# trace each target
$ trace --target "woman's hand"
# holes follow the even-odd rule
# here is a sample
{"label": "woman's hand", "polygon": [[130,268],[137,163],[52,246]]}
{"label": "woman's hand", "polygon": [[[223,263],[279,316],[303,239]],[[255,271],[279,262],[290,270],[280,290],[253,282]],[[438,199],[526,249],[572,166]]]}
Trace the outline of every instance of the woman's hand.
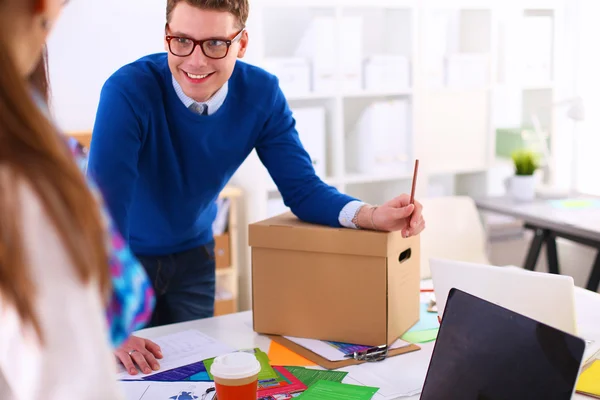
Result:
{"label": "woman's hand", "polygon": [[118,358],[130,375],[137,375],[138,371],[136,364],[144,374],[148,374],[154,371],[159,371],[160,365],[157,360],[163,357],[159,346],[155,343],[149,340],[134,336],[130,336],[115,353]]}

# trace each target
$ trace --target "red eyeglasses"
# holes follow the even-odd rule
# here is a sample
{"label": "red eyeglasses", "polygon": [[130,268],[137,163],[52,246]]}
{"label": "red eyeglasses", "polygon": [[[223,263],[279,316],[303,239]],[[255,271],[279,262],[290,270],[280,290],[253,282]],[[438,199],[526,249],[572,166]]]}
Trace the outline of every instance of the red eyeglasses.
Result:
{"label": "red eyeglasses", "polygon": [[[219,38],[210,38],[202,40],[197,40],[187,37],[169,35],[165,35],[165,38],[168,44],[169,50],[172,54],[178,57],[186,57],[192,54],[197,46],[199,46],[206,57],[213,59],[220,59],[225,58],[228,54],[230,46],[235,42],[240,40],[245,29],[244,27],[242,30],[238,32],[234,38],[230,40]],[[167,23],[165,29],[167,32],[169,28]]]}

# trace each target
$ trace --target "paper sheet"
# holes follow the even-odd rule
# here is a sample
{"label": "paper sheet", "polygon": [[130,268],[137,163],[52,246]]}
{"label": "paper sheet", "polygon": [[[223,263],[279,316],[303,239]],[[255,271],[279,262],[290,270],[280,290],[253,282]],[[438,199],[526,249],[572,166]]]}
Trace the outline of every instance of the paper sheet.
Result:
{"label": "paper sheet", "polygon": [[[330,361],[340,361],[347,360],[345,353],[328,342],[312,339],[299,338],[286,336],[285,338],[325,358]],[[410,344],[402,340],[397,340],[389,349],[396,349],[408,346]]]}
{"label": "paper sheet", "polygon": [[597,360],[592,363],[592,365],[588,368],[580,375],[576,388],[577,391],[582,393],[600,396],[600,361]]}
{"label": "paper sheet", "polygon": [[437,336],[439,332],[439,327],[434,329],[427,330],[421,331],[408,332],[401,338],[404,340],[411,343],[420,344],[430,342],[436,340]]}
{"label": "paper sheet", "polygon": [[226,232],[228,219],[230,204],[230,198],[220,198],[216,200],[217,208],[217,214],[214,221],[212,226],[214,235],[221,235]]}
{"label": "paper sheet", "polygon": [[[406,397],[415,396],[420,394],[421,390],[418,390],[411,393],[406,393],[405,395],[401,396],[396,395],[388,396],[382,395],[380,390],[372,397],[372,400],[398,400],[400,396],[401,397]],[[348,384],[357,385],[361,385],[361,383],[355,380],[350,377],[348,377],[344,379],[344,383]]]}
{"label": "paper sheet", "polygon": [[377,394],[374,398],[395,398],[414,395],[419,393],[422,389],[428,369],[430,360],[433,352],[434,343],[421,344],[421,350],[388,358],[381,362],[363,364],[340,369],[349,372],[348,376],[344,379],[343,383],[353,383],[357,382],[362,385],[380,388]]}
{"label": "paper sheet", "polygon": [[583,209],[596,208],[600,207],[600,200],[594,199],[582,199],[574,198],[572,199],[550,200],[547,202],[555,208],[564,209]]}
{"label": "paper sheet", "polygon": [[318,382],[323,380],[341,383],[347,375],[347,372],[339,371],[320,370],[304,368],[300,367],[285,367],[290,372],[302,382],[307,386],[310,387]]}
{"label": "paper sheet", "polygon": [[153,339],[153,341],[160,346],[163,355],[163,359],[158,360],[161,366],[160,370],[149,374],[130,375],[121,364],[118,369],[117,378],[122,380],[139,379],[179,367],[235,351],[235,349],[216,340],[196,330],[189,330]]}
{"label": "paper sheet", "polygon": [[145,376],[141,379],[151,381],[165,381],[169,382],[174,381],[183,381],[187,380],[200,381],[212,381],[213,379],[209,377],[204,362],[199,362],[187,365],[157,373],[151,376]]}
{"label": "paper sheet", "polygon": [[421,303],[420,308],[420,320],[411,328],[410,328],[408,332],[415,332],[429,330],[439,328],[440,325],[438,319],[438,313],[431,313],[427,311],[428,304],[424,303]]}
{"label": "paper sheet", "polygon": [[282,366],[293,366],[300,367],[317,366],[317,364],[297,354],[280,344],[276,342],[272,341],[269,350],[268,355],[271,365]]}
{"label": "paper sheet", "polygon": [[284,367],[280,366],[273,367],[279,377],[274,381],[259,381],[258,386],[257,398],[262,400],[285,399],[296,397],[307,389],[307,385],[305,384]]}
{"label": "paper sheet", "polygon": [[300,338],[290,337],[285,337],[289,340],[331,361],[338,361],[345,360],[344,353],[333,347],[327,343],[323,341],[311,339]]}
{"label": "paper sheet", "polygon": [[304,400],[368,400],[372,399],[373,395],[377,392],[378,388],[345,384],[329,381],[319,381],[303,393],[301,397]]}
{"label": "paper sheet", "polygon": [[[271,366],[267,354],[262,351],[258,348],[248,350],[240,350],[255,355],[261,366],[261,369],[258,376],[258,381],[272,381],[277,380],[278,376],[277,374]],[[211,358],[204,361],[204,363],[210,379],[214,379],[210,371],[212,365],[215,360]]]}
{"label": "paper sheet", "polygon": [[[214,387],[214,383],[200,382],[158,382],[136,381],[120,381],[121,389],[127,400],[201,400],[207,389]],[[206,400],[212,400],[215,392],[211,392],[206,398]]]}

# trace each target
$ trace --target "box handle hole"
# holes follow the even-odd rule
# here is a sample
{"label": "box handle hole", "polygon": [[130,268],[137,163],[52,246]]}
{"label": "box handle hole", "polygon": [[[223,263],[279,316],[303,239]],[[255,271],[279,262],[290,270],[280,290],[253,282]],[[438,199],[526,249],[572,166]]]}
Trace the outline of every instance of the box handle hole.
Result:
{"label": "box handle hole", "polygon": [[407,249],[399,255],[399,260],[398,258],[399,263],[402,263],[410,259],[412,254],[411,249]]}

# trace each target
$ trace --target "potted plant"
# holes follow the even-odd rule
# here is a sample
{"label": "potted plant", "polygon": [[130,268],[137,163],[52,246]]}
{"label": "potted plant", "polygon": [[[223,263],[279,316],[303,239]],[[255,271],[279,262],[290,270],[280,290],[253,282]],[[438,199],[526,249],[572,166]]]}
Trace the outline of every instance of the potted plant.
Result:
{"label": "potted plant", "polygon": [[511,177],[510,188],[511,195],[515,200],[524,201],[532,201],[535,197],[535,190],[536,182],[534,173],[539,167],[539,155],[532,151],[527,149],[521,149],[512,153],[512,158],[515,169],[515,175]]}

